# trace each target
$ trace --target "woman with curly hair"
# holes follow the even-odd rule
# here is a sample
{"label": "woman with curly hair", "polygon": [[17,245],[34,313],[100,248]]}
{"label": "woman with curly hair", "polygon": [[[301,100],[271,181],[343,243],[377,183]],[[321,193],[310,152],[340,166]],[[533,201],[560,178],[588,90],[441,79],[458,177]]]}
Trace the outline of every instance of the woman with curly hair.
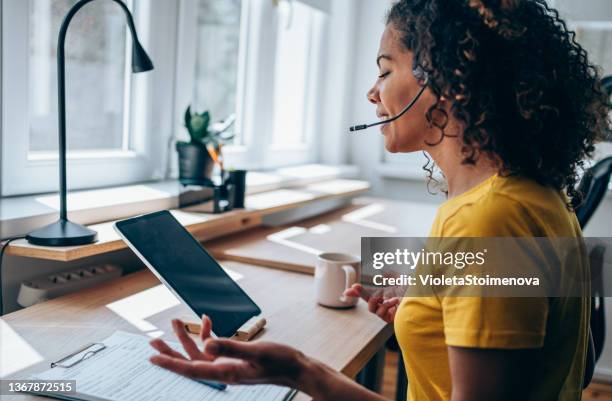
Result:
{"label": "woman with curly hair", "polygon": [[[447,200],[439,209],[430,237],[580,237],[582,233],[573,210],[582,197],[574,188],[584,161],[591,156],[595,144],[610,128],[608,99],[600,87],[598,72],[557,13],[543,0],[400,0],[390,9],[378,56],[379,78],[367,95],[382,119],[397,115],[424,88],[421,96],[406,116],[382,126],[386,149],[391,152],[425,151],[435,165],[425,167],[431,173],[436,165],[444,176]],[[590,304],[588,298],[478,298],[427,297],[398,299],[370,296],[357,284],[346,294],[365,298],[371,311],[394,326],[410,380],[409,399],[415,401],[475,401],[506,400],[563,401],[580,399],[584,374]],[[381,396],[369,391],[339,373],[289,347],[272,343],[246,343],[210,338],[211,322],[204,316],[202,331],[204,350],[198,350],[177,320],[173,325],[191,358],[186,358],[168,348],[160,339],[151,343],[161,353],[152,358],[153,363],[185,375],[234,383],[273,383],[294,387],[320,400],[383,400]]]}

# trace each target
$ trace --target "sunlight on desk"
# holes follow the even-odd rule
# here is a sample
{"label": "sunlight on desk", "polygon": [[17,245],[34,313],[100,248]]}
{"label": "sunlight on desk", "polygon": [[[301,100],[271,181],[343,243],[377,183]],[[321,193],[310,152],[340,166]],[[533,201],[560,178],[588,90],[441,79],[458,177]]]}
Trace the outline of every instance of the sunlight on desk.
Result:
{"label": "sunlight on desk", "polygon": [[[181,304],[180,300],[162,283],[151,288],[147,289],[105,305],[109,309],[130,324],[147,335],[154,338],[162,336],[165,333],[150,321],[152,317],[161,313],[169,310]],[[224,271],[235,281],[240,281],[244,276],[240,273],[227,267],[223,267]]]}
{"label": "sunlight on desk", "polygon": [[[98,207],[103,207],[112,206],[117,204],[117,199],[120,198],[123,203],[140,202],[151,200],[156,200],[162,198],[168,198],[175,195],[167,192],[152,188],[146,185],[135,185],[127,187],[102,190],[74,192],[67,195],[71,210],[90,209]],[[55,194],[37,197],[36,201],[56,210],[59,210],[59,196]]]}
{"label": "sunlight on desk", "polygon": [[317,255],[323,252],[319,249],[315,248],[292,241],[290,238],[298,236],[303,234],[309,232],[309,230],[305,228],[301,227],[291,227],[289,228],[267,236],[266,239],[271,242],[294,249],[300,251],[314,255]]}
{"label": "sunlight on desk", "polygon": [[268,192],[256,194],[251,196],[246,199],[246,209],[256,209],[254,210],[269,208],[295,202],[305,202],[314,199],[315,195],[311,193],[302,191],[284,189],[282,190],[276,190]]}
{"label": "sunlight on desk", "polygon": [[317,164],[313,164],[309,165],[303,165],[295,167],[286,167],[278,169],[277,173],[284,177],[301,178],[309,178],[315,176],[332,176],[338,173],[338,168],[333,166],[329,166]]}
{"label": "sunlight on desk", "polygon": [[171,213],[183,226],[187,226],[200,223],[207,220],[212,218],[204,214],[192,213],[188,213],[178,210],[170,210]]}
{"label": "sunlight on desk", "polygon": [[398,228],[393,226],[374,221],[366,220],[369,217],[382,213],[386,209],[385,205],[378,203],[373,203],[341,216],[343,221],[348,222],[365,227],[389,233],[398,233]]}
{"label": "sunlight on desk", "polygon": [[360,197],[351,201],[351,204],[332,212],[300,221],[297,226],[293,224],[267,229],[255,230],[248,236],[233,236],[222,243],[218,242],[212,245],[217,256],[224,259],[310,274],[313,273],[317,255],[324,252],[340,252],[360,255],[361,237],[375,237],[396,236],[419,237],[426,236],[437,211],[437,205],[433,204],[399,201],[377,198]]}
{"label": "sunlight on desk", "polygon": [[146,319],[150,317],[180,304],[180,301],[163,285],[161,284],[106,305],[106,307],[146,334],[152,337],[158,337],[164,333]]}
{"label": "sunlight on desk", "polygon": [[314,234],[317,234],[322,235],[331,232],[332,228],[327,224],[320,224],[310,228],[309,231]]}
{"label": "sunlight on desk", "polygon": [[0,350],[0,377],[4,377],[41,362],[44,358],[24,339],[3,320],[0,319],[0,337],[1,341]]}
{"label": "sunlight on desk", "polygon": [[[307,234],[324,236],[323,235],[331,233],[333,224],[319,224],[309,228],[294,226],[266,236],[267,240],[273,243],[310,254],[317,255],[325,251],[319,248],[300,243],[297,237]],[[351,212],[344,214],[341,219],[344,222],[391,234],[398,232],[398,228],[385,224],[365,219],[374,216],[383,212],[386,210],[385,205],[379,203],[375,203],[360,208]]]}
{"label": "sunlight on desk", "polygon": [[314,192],[318,193],[333,194],[339,194],[347,192],[361,190],[365,188],[365,187],[369,187],[369,183],[360,181],[337,179],[332,181],[325,181],[312,184],[306,186],[305,190]]}
{"label": "sunlight on desk", "polygon": [[249,171],[246,178],[247,182],[247,188],[250,186],[254,186],[277,185],[281,183],[282,179],[277,175],[254,171]]}

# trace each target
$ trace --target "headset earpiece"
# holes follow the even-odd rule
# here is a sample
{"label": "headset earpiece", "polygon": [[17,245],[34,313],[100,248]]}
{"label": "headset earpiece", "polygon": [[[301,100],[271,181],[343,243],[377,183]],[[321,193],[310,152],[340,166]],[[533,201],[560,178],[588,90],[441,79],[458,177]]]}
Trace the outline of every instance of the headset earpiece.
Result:
{"label": "headset earpiece", "polygon": [[426,85],[428,80],[428,74],[417,62],[416,57],[415,57],[413,62],[413,66],[412,71],[415,78],[424,85]]}

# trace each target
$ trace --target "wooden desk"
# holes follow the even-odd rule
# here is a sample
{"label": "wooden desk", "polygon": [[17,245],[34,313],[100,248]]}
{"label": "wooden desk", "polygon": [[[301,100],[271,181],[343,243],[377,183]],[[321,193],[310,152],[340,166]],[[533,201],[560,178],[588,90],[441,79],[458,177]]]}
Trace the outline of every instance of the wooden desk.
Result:
{"label": "wooden desk", "polygon": [[205,243],[205,247],[218,258],[306,273],[313,274],[317,255],[323,252],[339,252],[360,255],[361,249],[361,237],[403,236],[412,237],[426,237],[436,214],[437,205],[366,197],[362,197],[353,200],[349,206],[326,214],[281,227],[266,228],[260,227]]}
{"label": "wooden desk", "polygon": [[[54,360],[87,343],[103,339],[116,330],[152,335],[174,340],[170,325],[170,319],[190,314],[188,309],[179,303],[171,294],[147,269],[92,289],[46,302],[5,316],[0,319],[0,368],[3,377],[25,378],[28,372],[46,369],[50,360]],[[227,261],[222,263],[262,309],[269,324],[259,338],[291,345],[351,377],[356,375],[392,334],[392,328],[367,311],[366,303],[360,302],[356,308],[347,310],[335,310],[316,305],[313,297],[312,278],[307,275]],[[19,395],[15,400],[38,400],[43,398]],[[310,399],[305,394],[299,394],[295,399],[301,401]]]}

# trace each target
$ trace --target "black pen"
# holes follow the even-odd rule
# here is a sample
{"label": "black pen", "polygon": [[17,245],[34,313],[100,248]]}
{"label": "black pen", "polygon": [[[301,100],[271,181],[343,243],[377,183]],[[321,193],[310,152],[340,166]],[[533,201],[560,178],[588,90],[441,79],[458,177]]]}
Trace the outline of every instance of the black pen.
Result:
{"label": "black pen", "polygon": [[195,380],[200,383],[221,391],[226,389],[227,387],[227,385],[225,384],[213,381],[203,380],[199,380]]}

